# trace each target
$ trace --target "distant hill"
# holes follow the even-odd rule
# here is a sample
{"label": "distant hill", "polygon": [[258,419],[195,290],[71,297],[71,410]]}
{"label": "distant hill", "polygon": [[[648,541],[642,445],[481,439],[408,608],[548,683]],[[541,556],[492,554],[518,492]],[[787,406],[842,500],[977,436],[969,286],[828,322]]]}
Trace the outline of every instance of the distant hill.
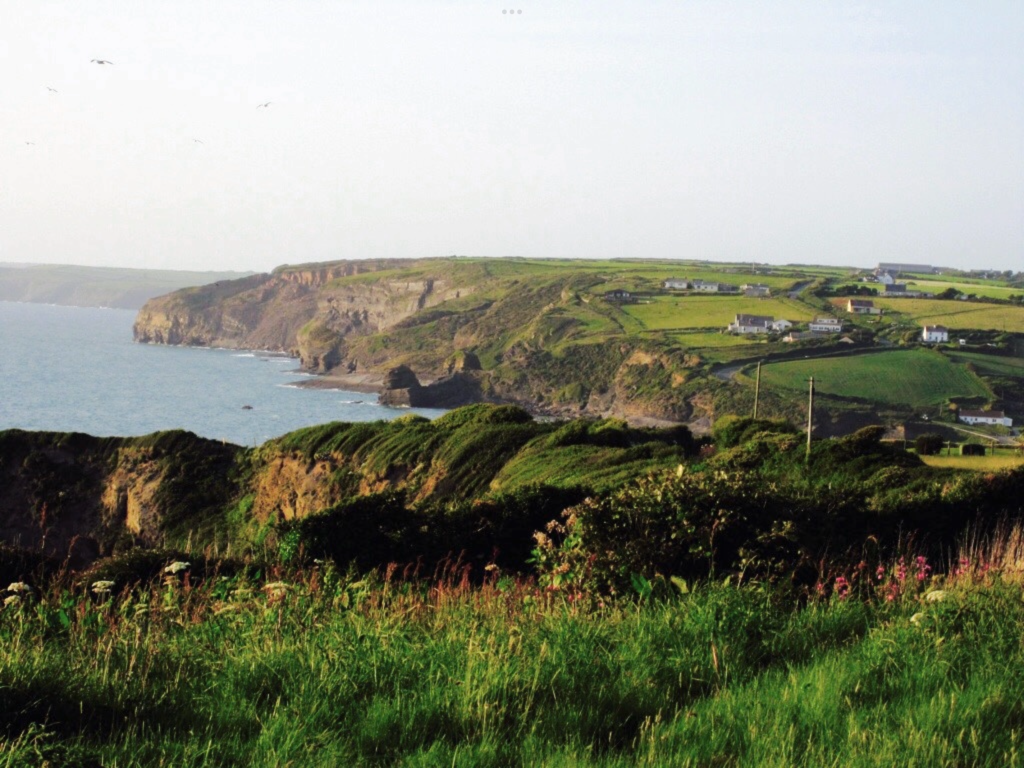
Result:
{"label": "distant hill", "polygon": [[[305,370],[326,375],[318,385],[378,389],[388,405],[450,408],[473,402],[516,404],[533,413],[559,417],[617,417],[636,423],[683,422],[702,432],[720,415],[753,412],[755,364],[775,363],[758,393],[758,413],[799,423],[806,421],[806,377],[814,375],[819,387],[815,404],[816,434],[844,434],[867,424],[894,423],[919,415],[924,406],[951,419],[954,406],[1002,408],[1020,419],[1024,377],[985,374],[991,368],[974,363],[977,373],[947,356],[954,351],[1016,359],[1018,342],[1024,345],[1024,307],[1010,303],[1003,283],[992,280],[974,290],[986,293],[977,301],[886,299],[884,316],[853,316],[837,305],[851,288],[863,289],[857,269],[718,264],[703,261],[577,260],[454,257],[413,260],[371,259],[282,266],[269,273],[185,289],[152,299],[140,310],[133,331],[138,342],[288,351],[300,359]],[[726,326],[741,314],[773,316],[801,328],[818,316],[841,318],[844,333],[803,334],[790,344],[778,333],[726,333]],[[965,343],[922,350],[920,325],[939,316]],[[781,365],[786,361],[795,366],[815,363],[812,375]],[[919,350],[917,357],[892,353]]]}
{"label": "distant hill", "polygon": [[0,301],[11,301],[78,306],[88,306],[139,309],[150,299],[182,288],[236,279],[254,274],[250,272],[187,271],[93,267],[71,265],[21,264],[0,263]]}

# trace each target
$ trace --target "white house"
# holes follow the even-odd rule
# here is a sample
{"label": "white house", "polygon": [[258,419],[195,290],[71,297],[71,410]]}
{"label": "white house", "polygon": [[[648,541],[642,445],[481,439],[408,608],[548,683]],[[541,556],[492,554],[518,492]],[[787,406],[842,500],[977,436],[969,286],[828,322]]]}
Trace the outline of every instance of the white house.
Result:
{"label": "white house", "polygon": [[728,325],[727,330],[742,334],[749,334],[766,333],[772,330],[772,326],[774,321],[772,317],[743,314],[737,314],[733,323]]}
{"label": "white house", "polygon": [[811,332],[838,333],[842,331],[842,325],[841,321],[835,318],[817,318],[809,323],[808,327]]}
{"label": "white house", "polygon": [[715,282],[709,282],[701,280],[693,280],[693,289],[700,292],[719,293],[733,293],[738,292],[738,288],[733,285]]}
{"label": "white house", "polygon": [[876,276],[877,282],[887,285],[891,285],[895,283],[895,278],[892,273],[885,271],[877,271]]}
{"label": "white house", "polygon": [[777,319],[772,324],[772,330],[783,332],[789,330],[794,324],[785,319]]}
{"label": "white house", "polygon": [[869,300],[849,299],[847,303],[847,312],[855,314],[861,314],[876,315],[881,314],[881,309],[874,306],[873,301]]}
{"label": "white house", "polygon": [[927,343],[943,343],[948,342],[949,338],[948,328],[944,326],[938,325],[931,326],[925,325],[922,332],[922,340]]}
{"label": "white house", "polygon": [[762,284],[743,284],[741,289],[746,297],[769,297],[771,294],[769,286]]}
{"label": "white house", "polygon": [[691,287],[691,283],[689,279],[685,278],[680,279],[676,278],[669,278],[663,282],[663,286],[665,289],[678,290],[686,290]]}
{"label": "white house", "polygon": [[958,417],[960,421],[970,424],[991,424],[1012,427],[1012,418],[1005,416],[1004,412],[1000,411],[968,410],[961,410]]}

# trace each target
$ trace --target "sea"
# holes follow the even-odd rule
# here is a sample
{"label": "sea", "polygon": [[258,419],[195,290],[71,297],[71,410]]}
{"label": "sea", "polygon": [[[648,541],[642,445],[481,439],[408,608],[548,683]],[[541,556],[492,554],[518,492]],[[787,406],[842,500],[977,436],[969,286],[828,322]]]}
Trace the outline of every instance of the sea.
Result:
{"label": "sea", "polygon": [[134,310],[72,307],[0,301],[0,428],[82,432],[98,436],[136,436],[169,429],[186,429],[201,436],[251,447],[298,428],[334,421],[360,422],[390,419],[413,412],[432,419],[445,411],[434,409],[402,409],[378,405],[375,394],[297,387],[306,376],[296,359],[271,352],[148,345],[133,342]]}

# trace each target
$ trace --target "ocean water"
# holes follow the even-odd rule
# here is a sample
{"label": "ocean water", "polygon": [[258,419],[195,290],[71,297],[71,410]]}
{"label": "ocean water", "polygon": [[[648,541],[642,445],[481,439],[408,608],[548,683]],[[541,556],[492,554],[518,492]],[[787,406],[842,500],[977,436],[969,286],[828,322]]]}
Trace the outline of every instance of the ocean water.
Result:
{"label": "ocean water", "polygon": [[135,311],[0,302],[0,429],[75,431],[102,436],[131,436],[180,427],[206,437],[253,446],[297,428],[332,421],[366,421],[389,419],[413,412],[432,418],[445,411],[429,409],[398,409],[377,405],[375,394],[299,388],[294,385],[303,378],[297,360],[269,353],[135,344],[131,338]]}

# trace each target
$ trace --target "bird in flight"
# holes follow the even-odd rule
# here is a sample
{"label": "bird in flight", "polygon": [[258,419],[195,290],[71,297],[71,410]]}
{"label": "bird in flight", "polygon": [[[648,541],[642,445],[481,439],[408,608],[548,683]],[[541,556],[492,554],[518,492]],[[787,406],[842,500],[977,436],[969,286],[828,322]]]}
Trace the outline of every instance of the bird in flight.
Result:
{"label": "bird in flight", "polygon": [[193,140],[195,143],[204,144],[204,142],[198,139],[196,139],[194,138]]}
{"label": "bird in flight", "polygon": [[24,141],[25,145],[32,146],[34,146],[34,142],[28,141]]}
{"label": "bird in flight", "polygon": [[260,104],[255,108],[264,108],[269,107],[272,102],[267,102],[265,103]]}
{"label": "bird in flight", "polygon": [[108,64],[113,65],[113,62],[108,60],[98,59],[93,59],[90,61],[100,65],[104,65]]}
{"label": "bird in flight", "polygon": [[48,91],[54,93],[58,93],[57,89],[47,86]]}

